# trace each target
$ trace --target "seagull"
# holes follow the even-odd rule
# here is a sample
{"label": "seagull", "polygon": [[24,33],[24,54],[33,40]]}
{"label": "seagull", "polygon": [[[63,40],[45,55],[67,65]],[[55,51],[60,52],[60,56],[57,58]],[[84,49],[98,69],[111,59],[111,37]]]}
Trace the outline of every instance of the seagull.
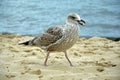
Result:
{"label": "seagull", "polygon": [[67,22],[63,25],[53,26],[49,28],[40,36],[36,37],[31,40],[21,43],[19,44],[26,45],[35,46],[39,47],[44,50],[45,50],[47,54],[46,57],[45,62],[44,60],[44,65],[47,66],[47,61],[50,53],[53,52],[64,52],[65,56],[68,61],[70,65],[70,66],[74,66],[73,65],[67,55],[67,50],[73,46],[79,38],[79,25],[85,26],[83,25],[85,25],[85,21],[81,19],[79,15],[76,13],[71,13],[69,14],[68,15],[66,21]]}

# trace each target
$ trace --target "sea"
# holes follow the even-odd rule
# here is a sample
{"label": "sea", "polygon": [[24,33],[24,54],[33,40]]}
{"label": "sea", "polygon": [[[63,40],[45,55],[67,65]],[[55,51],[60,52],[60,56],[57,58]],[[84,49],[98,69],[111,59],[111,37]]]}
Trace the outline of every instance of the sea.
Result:
{"label": "sea", "polygon": [[80,28],[80,36],[89,37],[87,36],[95,37],[93,36],[104,37],[119,37],[120,39],[120,0],[0,0],[0,34],[6,34],[6,33],[10,34],[29,35],[36,36],[40,35],[50,27],[52,26],[65,24],[66,20],[66,16],[70,13],[76,13],[80,15],[81,19],[84,19],[82,20],[86,21],[86,26],[82,27],[81,25]]}

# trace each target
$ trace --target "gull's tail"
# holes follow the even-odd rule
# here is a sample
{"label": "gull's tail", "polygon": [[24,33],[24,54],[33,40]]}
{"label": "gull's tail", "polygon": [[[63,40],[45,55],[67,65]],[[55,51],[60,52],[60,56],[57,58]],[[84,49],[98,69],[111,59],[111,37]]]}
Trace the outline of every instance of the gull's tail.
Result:
{"label": "gull's tail", "polygon": [[37,39],[37,37],[33,38],[35,39],[29,40],[18,44],[21,45],[26,45],[27,46],[28,45],[33,46],[37,45],[35,43]]}
{"label": "gull's tail", "polygon": [[27,42],[19,43],[19,45],[30,45],[30,41],[25,41]]}

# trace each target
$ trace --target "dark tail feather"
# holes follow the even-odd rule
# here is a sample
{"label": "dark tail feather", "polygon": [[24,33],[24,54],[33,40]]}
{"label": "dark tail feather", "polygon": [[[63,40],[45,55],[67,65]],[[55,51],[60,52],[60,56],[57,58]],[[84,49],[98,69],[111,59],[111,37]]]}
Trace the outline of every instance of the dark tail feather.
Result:
{"label": "dark tail feather", "polygon": [[29,41],[25,41],[27,42],[19,43],[19,45],[29,45]]}

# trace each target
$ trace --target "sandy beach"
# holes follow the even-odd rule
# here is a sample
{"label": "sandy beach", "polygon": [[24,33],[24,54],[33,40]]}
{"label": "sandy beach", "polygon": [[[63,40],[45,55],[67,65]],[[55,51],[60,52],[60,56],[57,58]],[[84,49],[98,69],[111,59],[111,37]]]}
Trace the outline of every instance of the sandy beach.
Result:
{"label": "sandy beach", "polygon": [[69,64],[64,56],[63,52],[59,53],[57,52],[51,53],[48,61],[48,66],[45,66],[43,65],[45,57],[46,57],[46,52],[38,47],[34,47],[28,46],[19,45],[17,44],[28,40],[34,38],[30,36],[10,35],[0,35],[0,80],[120,80],[120,41],[117,41],[117,42],[104,38],[97,37],[93,37],[88,39],[84,38],[80,38],[80,39],[73,47],[68,50],[68,55],[74,66],[75,67],[70,67]]}

